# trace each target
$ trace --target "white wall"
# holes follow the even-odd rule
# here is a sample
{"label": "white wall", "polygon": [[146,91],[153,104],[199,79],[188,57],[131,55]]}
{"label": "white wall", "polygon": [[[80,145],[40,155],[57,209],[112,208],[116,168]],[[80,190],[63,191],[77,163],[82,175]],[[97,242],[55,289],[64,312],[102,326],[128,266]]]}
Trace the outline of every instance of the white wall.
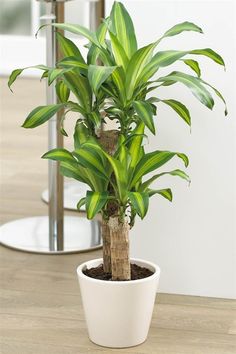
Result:
{"label": "white wall", "polygon": [[[166,177],[156,184],[157,187],[172,187],[174,199],[172,204],[160,197],[152,198],[148,216],[144,221],[137,221],[131,236],[131,250],[132,256],[148,259],[158,263],[162,270],[160,290],[162,292],[219,297],[236,297],[236,154],[235,139],[236,135],[235,108],[235,60],[235,23],[236,19],[234,1],[165,1],[131,0],[123,1],[134,20],[140,45],[153,41],[175,24],[186,20],[194,22],[203,28],[205,35],[194,33],[186,33],[163,41],[159,48],[163,50],[168,49],[212,48],[219,52],[226,59],[227,73],[219,66],[206,59],[197,58],[201,63],[203,77],[222,91],[228,103],[229,117],[224,119],[224,108],[217,98],[213,113],[200,104],[185,87],[178,85],[160,90],[159,95],[163,98],[174,98],[184,101],[192,113],[192,134],[184,123],[167,107],[159,106],[157,118],[157,137],[150,136],[150,149],[165,149],[184,152],[190,157],[190,166],[188,170],[192,181],[190,189],[184,181]],[[176,160],[168,164],[169,169],[178,167],[182,168],[181,164]],[[108,0],[106,12],[109,13],[112,1]],[[174,67],[183,70],[184,64],[179,65]],[[170,70],[162,70],[164,74]]]}

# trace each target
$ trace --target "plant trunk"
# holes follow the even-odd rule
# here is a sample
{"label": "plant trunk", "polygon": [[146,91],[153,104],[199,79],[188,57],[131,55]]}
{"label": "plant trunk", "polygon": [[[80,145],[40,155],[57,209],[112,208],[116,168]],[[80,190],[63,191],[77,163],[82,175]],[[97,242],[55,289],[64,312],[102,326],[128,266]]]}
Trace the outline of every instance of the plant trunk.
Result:
{"label": "plant trunk", "polygon": [[110,235],[110,231],[108,223],[106,220],[102,219],[102,225],[101,223],[102,229],[103,248],[103,268],[104,272],[109,273],[111,273],[111,252],[110,248],[111,246]]}
{"label": "plant trunk", "polygon": [[127,221],[121,222],[119,221],[118,217],[110,217],[108,223],[110,231],[111,249],[111,260],[112,280],[130,280],[131,278],[130,260],[129,255],[129,225]]}
{"label": "plant trunk", "polygon": [[[108,273],[112,273],[111,264],[111,241],[110,230],[109,225],[107,220],[103,219],[102,218],[102,222],[101,226],[102,230],[103,248],[103,266],[104,272]],[[119,132],[116,130],[108,130],[106,131],[101,131],[99,136],[98,139],[100,143],[106,152],[112,156],[115,152],[117,147]],[[107,211],[109,215],[112,215],[113,213],[117,213],[117,205],[113,203],[115,202],[109,201],[107,207]],[[108,188],[111,188],[111,185],[109,185]]]}

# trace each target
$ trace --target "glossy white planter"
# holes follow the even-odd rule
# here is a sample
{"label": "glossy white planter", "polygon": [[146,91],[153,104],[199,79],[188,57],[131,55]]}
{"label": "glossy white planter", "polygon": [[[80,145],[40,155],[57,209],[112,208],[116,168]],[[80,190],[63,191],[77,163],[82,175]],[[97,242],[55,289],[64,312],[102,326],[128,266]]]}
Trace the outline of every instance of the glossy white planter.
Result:
{"label": "glossy white planter", "polygon": [[154,274],[144,279],[128,281],[104,281],[91,278],[83,274],[82,270],[88,268],[96,267],[102,263],[102,259],[96,259],[84,263],[77,268],[77,272],[79,281],[82,299],[89,336],[92,342],[102,346],[116,348],[120,348],[134,346],[140,344],[146,340],[151,321],[158,283],[160,275],[160,268],[154,264],[140,259],[131,259],[131,262],[154,271]]}

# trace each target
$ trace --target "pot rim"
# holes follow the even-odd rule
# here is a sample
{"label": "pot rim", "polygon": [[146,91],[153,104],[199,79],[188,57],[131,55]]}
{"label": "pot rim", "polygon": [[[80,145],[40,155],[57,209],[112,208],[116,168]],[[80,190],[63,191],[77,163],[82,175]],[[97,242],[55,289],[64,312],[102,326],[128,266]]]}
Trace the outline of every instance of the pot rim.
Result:
{"label": "pot rim", "polygon": [[96,259],[90,260],[82,263],[82,264],[77,267],[77,273],[78,277],[83,278],[92,282],[100,284],[104,283],[107,285],[113,286],[122,285],[126,286],[139,283],[151,281],[155,278],[159,278],[160,274],[161,271],[159,266],[154,263],[138,258],[132,258],[130,259],[131,263],[139,262],[144,263],[144,267],[146,265],[152,267],[154,270],[154,274],[145,278],[133,280],[126,281],[111,281],[103,280],[92,278],[86,275],[82,272],[83,268],[86,266],[92,265],[95,262],[102,262],[103,260],[102,258],[98,258]]}

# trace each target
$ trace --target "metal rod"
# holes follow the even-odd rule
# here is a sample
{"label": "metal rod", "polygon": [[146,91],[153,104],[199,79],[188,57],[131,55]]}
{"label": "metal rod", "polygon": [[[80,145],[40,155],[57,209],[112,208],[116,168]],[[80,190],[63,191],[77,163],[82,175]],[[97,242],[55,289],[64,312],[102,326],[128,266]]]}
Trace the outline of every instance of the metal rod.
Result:
{"label": "metal rod", "polygon": [[[64,213],[63,203],[64,195],[64,185],[63,177],[59,171],[59,162],[49,160],[48,165],[48,177],[49,199],[49,247],[50,251],[62,251],[64,247],[64,223],[63,225]],[[59,112],[49,120],[48,127],[48,146],[49,150],[63,147],[63,138],[59,126],[63,112]],[[46,39],[47,53],[46,58],[47,66],[54,67],[59,57],[59,52],[56,44],[55,31],[52,26],[46,26]],[[57,3],[56,1],[46,3],[46,8],[47,22],[51,24],[56,21],[59,22],[64,22],[64,2]],[[55,82],[49,86],[47,84],[47,103],[48,105],[57,103],[55,88]]]}

